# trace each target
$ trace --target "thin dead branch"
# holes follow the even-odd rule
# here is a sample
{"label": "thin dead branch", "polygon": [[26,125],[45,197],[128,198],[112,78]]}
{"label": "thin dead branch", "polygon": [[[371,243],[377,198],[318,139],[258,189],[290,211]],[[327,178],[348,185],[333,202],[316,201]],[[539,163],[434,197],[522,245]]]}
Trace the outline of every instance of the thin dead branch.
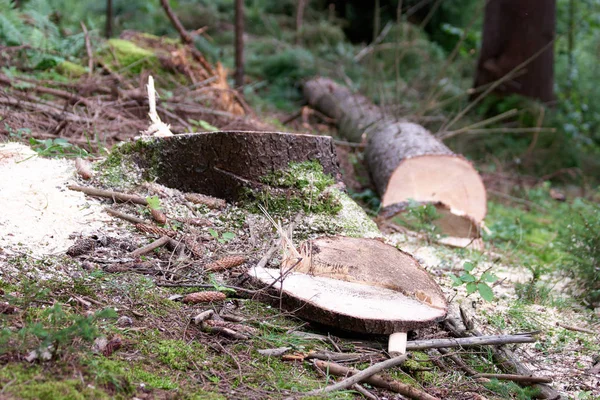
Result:
{"label": "thin dead branch", "polygon": [[[352,373],[349,369],[350,377],[342,381],[324,388],[315,390],[307,393],[307,395],[315,395],[328,393],[340,390],[348,389],[350,387],[355,384],[365,380],[370,377],[386,369],[394,367],[403,363],[409,357],[405,354],[403,354],[387,360],[373,365],[359,372]],[[315,361],[315,366],[317,362]]]}
{"label": "thin dead branch", "polygon": [[[381,375],[376,374],[368,377],[363,380],[366,383],[402,394],[402,395],[413,399],[422,400],[439,400],[439,399],[411,386],[398,381],[392,380]],[[347,376],[359,374],[361,372],[357,369],[345,367],[336,363],[318,360],[314,360],[313,365],[321,371],[327,371],[329,374],[339,376]],[[320,391],[316,391],[315,395],[323,392]]]}

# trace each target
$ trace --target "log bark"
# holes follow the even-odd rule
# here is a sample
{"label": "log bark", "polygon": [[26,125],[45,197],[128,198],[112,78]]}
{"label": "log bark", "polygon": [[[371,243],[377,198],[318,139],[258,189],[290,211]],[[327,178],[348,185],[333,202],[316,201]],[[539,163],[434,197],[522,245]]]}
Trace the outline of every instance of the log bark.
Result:
{"label": "log bark", "polygon": [[449,208],[453,214],[471,219],[478,225],[484,218],[487,211],[485,190],[481,178],[470,162],[463,157],[454,153],[422,126],[390,117],[366,98],[325,78],[317,78],[305,83],[304,92],[309,104],[329,117],[336,119],[340,134],[350,141],[359,142],[366,139],[365,157],[372,179],[385,207],[411,199],[421,202],[441,203]]}
{"label": "log bark", "polygon": [[138,147],[140,158],[138,162],[142,167],[153,171],[159,183],[188,192],[200,193],[231,201],[239,200],[244,194],[244,188],[259,189],[264,187],[260,177],[288,168],[291,162],[317,161],[322,165],[324,173],[332,176],[336,182],[342,182],[333,142],[330,137],[276,132],[255,132],[223,131],[198,134],[189,134],[158,138],[148,138]]}

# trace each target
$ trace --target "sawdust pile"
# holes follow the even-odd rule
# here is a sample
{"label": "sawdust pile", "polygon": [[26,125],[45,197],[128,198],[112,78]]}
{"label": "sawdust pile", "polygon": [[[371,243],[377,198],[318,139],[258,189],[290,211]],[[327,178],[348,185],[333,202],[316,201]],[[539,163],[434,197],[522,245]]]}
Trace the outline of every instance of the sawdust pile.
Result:
{"label": "sawdust pile", "polygon": [[0,200],[2,207],[0,214],[0,250],[4,253],[30,252],[38,256],[64,253],[73,242],[72,234],[90,234],[102,226],[111,218],[102,211],[103,207],[100,203],[87,197],[83,193],[67,190],[66,185],[75,181],[75,169],[73,161],[64,159],[49,159],[38,157],[36,152],[26,146],[15,143],[0,143]]}

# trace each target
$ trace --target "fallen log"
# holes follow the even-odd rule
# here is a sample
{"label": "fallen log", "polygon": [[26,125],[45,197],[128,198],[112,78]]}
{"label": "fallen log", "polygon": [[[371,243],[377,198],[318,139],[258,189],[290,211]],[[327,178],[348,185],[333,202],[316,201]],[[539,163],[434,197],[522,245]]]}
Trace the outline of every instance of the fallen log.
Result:
{"label": "fallen log", "polygon": [[[365,97],[351,92],[348,88],[339,85],[329,79],[317,78],[307,82],[304,87],[304,94],[309,104],[326,115],[336,119],[340,134],[349,141],[360,142],[366,137],[365,158],[374,184],[380,196],[384,208],[397,203],[405,202],[411,199],[419,202],[442,203],[455,215],[466,219],[467,225],[472,221],[479,227],[487,212],[486,193],[481,177],[469,161],[460,155],[455,154],[420,125],[396,119],[386,114]],[[469,232],[471,237],[476,237],[480,232]]]}

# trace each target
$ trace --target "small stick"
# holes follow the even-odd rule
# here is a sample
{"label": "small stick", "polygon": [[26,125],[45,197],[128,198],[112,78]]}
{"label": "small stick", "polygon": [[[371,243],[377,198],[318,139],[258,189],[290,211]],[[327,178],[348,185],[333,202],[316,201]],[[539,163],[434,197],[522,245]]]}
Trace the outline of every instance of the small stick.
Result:
{"label": "small stick", "polygon": [[553,382],[552,378],[542,377],[536,376],[532,376],[513,374],[498,374],[484,373],[480,373],[472,376],[475,378],[485,378],[503,380],[508,380],[521,383],[551,383]]}
{"label": "small stick", "polygon": [[[347,389],[353,385],[370,377],[383,370],[402,364],[408,357],[405,353],[371,366],[362,371],[353,373],[349,371],[351,375],[350,377],[339,382],[321,389],[314,390],[305,394],[309,396],[321,394]],[[319,361],[315,361],[316,364]]]}
{"label": "small stick", "polygon": [[193,317],[192,320],[194,323],[195,324],[199,324],[204,321],[210,318],[214,314],[214,310],[210,309],[209,309]]}
{"label": "small stick", "polygon": [[[396,392],[413,399],[424,400],[441,400],[436,397],[432,396],[421,390],[398,381],[392,380],[381,375],[373,375],[365,379],[364,378],[364,383],[379,387]],[[322,371],[327,371],[330,375],[343,376],[353,375],[359,373],[357,369],[345,367],[336,363],[318,360],[314,360],[313,363],[315,367]]]}
{"label": "small stick", "polygon": [[435,348],[471,347],[485,345],[498,345],[514,343],[532,343],[537,342],[535,338],[527,334],[521,335],[501,335],[477,336],[462,338],[436,339],[409,341],[406,347],[407,350],[421,350]]}
{"label": "small stick", "polygon": [[108,214],[136,224],[140,223],[144,224],[148,222],[144,220],[134,216],[124,213],[121,212],[112,208],[111,208],[106,207],[105,210]]}
{"label": "small stick", "polygon": [[94,66],[93,53],[92,48],[87,28],[83,22],[80,22],[84,34],[86,49],[88,57],[88,77],[92,78],[93,72],[93,64]]}
{"label": "small stick", "polygon": [[370,400],[378,400],[378,397],[373,394],[365,388],[359,384],[358,383],[351,386],[352,389],[356,391],[366,398]]}
{"label": "small stick", "polygon": [[131,257],[135,257],[136,258],[140,256],[148,253],[168,243],[171,239],[170,237],[166,236],[162,236],[162,237],[145,246],[134,251],[129,254]]}
{"label": "small stick", "polygon": [[207,330],[211,333],[217,333],[222,334],[226,336],[228,336],[234,339],[243,340],[247,340],[248,338],[247,336],[225,327],[216,327],[212,326],[208,329]]}
{"label": "small stick", "polygon": [[67,188],[74,191],[79,191],[91,196],[109,198],[116,202],[118,201],[123,202],[131,202],[136,204],[145,205],[149,205],[146,199],[136,195],[132,195],[123,193],[105,190],[90,187],[86,187],[75,185],[68,185]]}
{"label": "small stick", "polygon": [[591,330],[574,326],[567,325],[559,322],[557,322],[556,325],[565,329],[568,330],[579,332],[586,333],[594,335],[599,335],[599,332],[595,332]]}
{"label": "small stick", "polygon": [[468,375],[472,376],[477,374],[479,373],[463,361],[463,359],[459,356],[455,354],[451,353],[446,349],[442,348],[437,349],[442,355],[448,357]]}

